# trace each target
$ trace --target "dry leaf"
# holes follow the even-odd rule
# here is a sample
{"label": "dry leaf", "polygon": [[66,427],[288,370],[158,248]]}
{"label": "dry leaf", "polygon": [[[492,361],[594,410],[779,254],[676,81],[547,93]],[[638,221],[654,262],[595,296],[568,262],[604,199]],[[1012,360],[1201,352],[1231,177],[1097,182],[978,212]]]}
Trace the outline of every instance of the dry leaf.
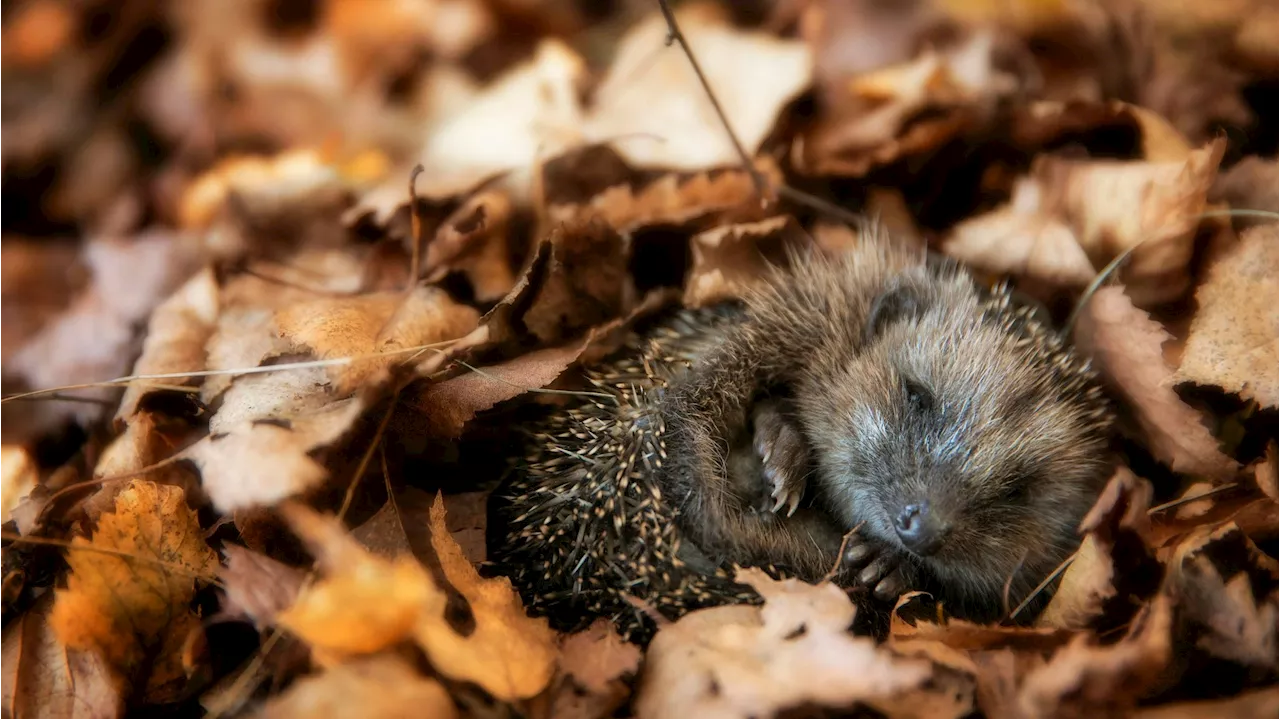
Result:
{"label": "dry leaf", "polygon": [[[133,366],[133,375],[151,375],[201,371],[205,369],[205,347],[213,331],[218,315],[219,292],[213,271],[207,269],[193,277],[153,311],[149,320],[141,355]],[[127,388],[116,415],[119,420],[130,421],[142,398],[152,391],[147,380],[135,380]],[[175,378],[162,381],[167,385],[184,385],[193,381]]]}
{"label": "dry leaf", "polygon": [[35,719],[109,719],[124,715],[125,688],[117,675],[103,658],[90,651],[68,649],[58,638],[49,623],[52,595],[47,595],[20,617],[5,622],[3,641],[4,689],[3,705],[5,716]]}
{"label": "dry leaf", "polygon": [[1251,691],[1229,699],[1207,700],[1183,702],[1154,707],[1143,708],[1131,714],[1134,719],[1218,719],[1222,717],[1232,717],[1236,719],[1267,719],[1275,716],[1280,690],[1274,687]]}
{"label": "dry leaf", "polygon": [[[741,164],[741,160],[685,56],[675,46],[662,50],[668,29],[662,17],[656,13],[633,27],[619,42],[616,56],[596,93],[594,105],[585,119],[585,134],[593,141],[610,142],[631,165],[692,171]],[[679,10],[677,17],[683,34],[693,47],[703,71],[745,151],[753,157],[772,128],[782,107],[808,87],[811,77],[811,55],[805,43],[733,28],[717,7],[705,4]]]}
{"label": "dry leaf", "polygon": [[1250,211],[1280,212],[1280,162],[1274,159],[1267,160],[1257,156],[1248,156],[1236,164],[1220,173],[1210,192],[1210,199],[1215,202],[1225,201],[1234,209]]}
{"label": "dry leaf", "polygon": [[441,223],[427,247],[423,263],[423,270],[428,282],[439,282],[450,271],[460,271],[469,278],[477,302],[490,302],[501,298],[515,283],[515,275],[510,266],[507,237],[510,227],[512,204],[507,194],[490,190],[473,195]]}
{"label": "dry leaf", "polygon": [[931,674],[929,662],[900,658],[878,648],[872,640],[846,633],[856,611],[843,592],[830,583],[812,587],[794,580],[776,582],[757,570],[742,570],[737,579],[750,584],[765,597],[765,607],[727,606],[694,611],[658,631],[650,646],[636,699],[636,715],[641,718],[674,716],[739,717],[757,716],[807,704],[836,708],[863,702],[892,717],[894,695],[921,689]]}
{"label": "dry leaf", "polygon": [[1142,546],[1149,542],[1150,528],[1148,512],[1152,490],[1150,483],[1136,476],[1126,467],[1120,467],[1082,522],[1080,529],[1085,536],[1053,597],[1037,619],[1037,626],[1074,630],[1085,630],[1094,619],[1101,615],[1105,604],[1117,595],[1116,582],[1123,580],[1117,573],[1114,554],[1121,534],[1128,534],[1128,548],[1135,544]]}
{"label": "dry leaf", "polygon": [[435,719],[452,719],[458,716],[458,712],[446,689],[436,680],[420,675],[404,660],[393,655],[379,655],[358,659],[331,668],[320,674],[300,680],[287,691],[267,702],[255,716],[276,719],[338,719],[351,716],[353,711],[371,719],[409,719],[413,717],[431,717]]}
{"label": "dry leaf", "polygon": [[0,523],[8,522],[13,509],[39,482],[38,468],[33,457],[23,446],[5,444],[0,447],[0,495],[3,499],[3,512],[0,516]]}
{"label": "dry leaf", "polygon": [[545,688],[555,670],[556,650],[554,635],[545,619],[528,617],[510,581],[504,577],[485,579],[480,576],[448,533],[443,502],[438,496],[430,512],[431,542],[446,579],[469,603],[475,622],[474,630],[464,636],[451,626],[446,615],[446,596],[441,591],[430,597],[413,635],[440,671],[453,679],[477,682],[497,698],[509,700],[534,696]]}
{"label": "dry leaf", "polygon": [[314,451],[336,442],[350,429],[366,408],[360,397],[333,403],[316,412],[289,417],[251,419],[217,430],[185,450],[182,455],[193,462],[200,471],[204,490],[217,508],[224,512],[261,505],[269,505],[317,486],[328,476],[327,469],[311,456]]}
{"label": "dry leaf", "polygon": [[1145,607],[1134,620],[1124,638],[1112,645],[1093,645],[1087,635],[1079,635],[1068,645],[1060,649],[1043,665],[1028,674],[1019,692],[1018,702],[1021,712],[1027,716],[1096,716],[1109,713],[1123,714],[1132,710],[1139,699],[1155,688],[1173,654],[1170,635],[1173,610],[1170,602],[1163,595]]}
{"label": "dry leaf", "polygon": [[325,569],[326,579],[304,591],[293,606],[278,615],[281,623],[316,648],[334,656],[375,652],[409,637],[417,640],[438,670],[454,679],[475,682],[500,699],[511,700],[535,696],[547,686],[555,666],[555,643],[545,620],[528,619],[507,578],[481,579],[448,534],[439,499],[431,512],[432,544],[447,582],[467,600],[475,624],[465,636],[452,626],[446,613],[449,596],[411,555],[387,561],[368,554],[332,520],[295,505],[286,506],[286,516],[299,534],[313,547]]}
{"label": "dry leaf", "polygon": [[336,167],[324,161],[316,151],[301,148],[270,157],[254,156],[231,157],[223,160],[188,186],[181,201],[180,222],[186,228],[204,228],[211,224],[230,196],[235,195],[241,209],[256,218],[269,217],[285,211],[303,214],[318,207],[335,203],[343,189],[340,175]]}
{"label": "dry leaf", "polygon": [[[419,287],[410,294],[384,292],[356,297],[314,300],[293,305],[276,312],[275,324],[282,336],[321,359],[361,358],[355,361],[326,368],[336,396],[341,397],[370,382],[380,371],[409,358],[403,350],[459,338],[476,328],[480,314],[469,307],[453,302],[445,291],[432,287]],[[366,357],[378,353],[389,353],[379,357]]]}
{"label": "dry leaf", "polygon": [[222,609],[225,614],[246,616],[260,626],[268,626],[274,622],[276,614],[293,604],[304,581],[304,573],[300,570],[281,563],[269,557],[237,545],[227,544],[222,549],[226,562],[219,572],[225,597]]}
{"label": "dry leaf", "polygon": [[419,157],[426,170],[423,180],[426,195],[438,195],[469,186],[492,174],[514,172],[509,181],[514,188],[525,189],[529,171],[540,157],[550,156],[578,140],[583,119],[577,91],[585,70],[582,58],[560,41],[548,39],[541,42],[532,58],[491,83],[465,107],[429,129]]}
{"label": "dry leaf", "polygon": [[1204,282],[1196,291],[1197,308],[1174,380],[1213,386],[1255,401],[1265,407],[1277,407],[1280,397],[1275,370],[1279,362],[1277,332],[1280,322],[1280,243],[1275,224],[1247,229],[1238,243],[1214,259]]}
{"label": "dry leaf", "polygon": [[197,581],[213,581],[218,558],[206,544],[194,511],[187,507],[181,489],[134,479],[115,499],[116,512],[102,515],[91,539],[75,538],[66,558],[71,569],[65,590],[58,590],[49,622],[57,636],[68,648],[92,651],[101,656],[119,679],[137,682],[133,690],[155,702],[175,697],[186,677],[180,652],[189,632],[201,631],[199,619],[189,609]]}
{"label": "dry leaf", "polygon": [[723,226],[694,235],[691,243],[693,263],[686,281],[684,303],[688,306],[704,306],[728,299],[739,298],[752,286],[766,275],[770,266],[781,266],[786,263],[788,252],[795,251],[807,244],[808,238],[791,217],[783,216],[759,222]]}
{"label": "dry leaf", "polygon": [[1204,425],[1200,414],[1185,404],[1172,389],[1173,373],[1165,363],[1161,348],[1170,335],[1143,311],[1134,307],[1121,287],[1106,287],[1097,291],[1090,301],[1075,331],[1076,341],[1086,356],[1092,356],[1096,365],[1132,407],[1156,458],[1168,464],[1173,470],[1223,482],[1233,478],[1237,469],[1236,463],[1222,454],[1215,439]]}

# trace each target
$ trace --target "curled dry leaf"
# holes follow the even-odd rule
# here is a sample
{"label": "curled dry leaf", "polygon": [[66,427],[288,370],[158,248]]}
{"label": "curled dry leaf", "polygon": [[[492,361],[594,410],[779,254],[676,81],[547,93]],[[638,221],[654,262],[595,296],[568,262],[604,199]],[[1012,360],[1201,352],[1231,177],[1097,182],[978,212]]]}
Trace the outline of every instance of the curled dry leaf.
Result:
{"label": "curled dry leaf", "polygon": [[228,615],[247,617],[259,626],[268,626],[274,622],[276,614],[293,604],[303,584],[305,575],[302,571],[284,564],[262,554],[240,546],[229,544],[222,547],[226,562],[220,569],[219,573],[226,598],[221,610]]}
{"label": "curled dry leaf", "polygon": [[[661,50],[669,29],[661,15],[656,13],[636,25],[620,40],[615,58],[596,93],[595,103],[585,119],[585,132],[592,141],[612,142],[620,154],[633,166],[665,168],[689,171],[736,165],[742,163],[686,57],[674,46]],[[732,27],[722,10],[708,3],[681,9],[676,17],[723,109],[734,132],[748,154],[754,156],[772,128],[782,107],[808,87],[811,80],[811,54],[805,43]]]}
{"label": "curled dry leaf", "polygon": [[1175,379],[1216,387],[1273,408],[1280,404],[1280,390],[1277,386],[1276,368],[1279,360],[1277,333],[1280,321],[1280,239],[1275,224],[1247,229],[1238,242],[1213,259],[1205,280],[1195,293],[1199,308],[1192,321]]}
{"label": "curled dry leaf", "polygon": [[125,688],[119,676],[103,657],[91,651],[67,648],[56,635],[49,622],[53,596],[47,594],[21,617],[5,622],[3,637],[3,708],[5,716],[55,719],[70,717],[78,719],[110,719],[124,715]]}
{"label": "curled dry leaf", "polygon": [[[701,172],[690,175],[672,172],[648,182],[626,180],[600,187],[591,187],[592,194],[586,197],[552,198],[548,200],[547,217],[552,224],[580,224],[594,220],[599,220],[623,233],[629,233],[641,228],[660,225],[691,225],[713,227],[724,222],[753,221],[763,218],[762,206],[750,174],[741,169],[728,169],[717,172]],[[755,161],[755,168],[773,185],[781,182],[782,176],[777,164],[768,158]]]}
{"label": "curled dry leaf", "polygon": [[1084,634],[1078,635],[1068,644],[1060,649],[1044,664],[1027,675],[1019,691],[1017,704],[1023,716],[1095,716],[1103,714],[1124,715],[1131,711],[1140,699],[1160,687],[1164,671],[1173,656],[1171,637],[1173,606],[1167,597],[1160,596],[1142,609],[1121,641],[1108,645],[1095,644]]}
{"label": "curled dry leaf", "polygon": [[864,176],[871,170],[902,158],[934,150],[961,132],[978,124],[989,112],[992,101],[1015,90],[1013,78],[997,69],[994,63],[994,36],[978,32],[954,47],[941,51],[927,51],[912,61],[859,74],[848,80],[846,97],[834,97],[830,114],[821,118],[815,127],[792,146],[792,162],[808,174]]}
{"label": "curled dry leaf", "polygon": [[336,522],[297,505],[288,505],[285,514],[294,528],[316,552],[327,578],[302,592],[295,604],[278,616],[282,625],[331,657],[375,652],[405,639],[415,639],[441,673],[458,680],[475,682],[499,699],[512,700],[533,697],[546,687],[554,670],[556,653],[553,634],[544,620],[527,618],[519,599],[506,578],[482,579],[447,533],[442,502],[438,500],[431,513],[432,543],[445,580],[466,599],[475,625],[465,635],[452,625],[446,613],[449,595],[415,559],[406,555],[387,562],[366,552]]}
{"label": "curled dry leaf", "polygon": [[153,702],[174,698],[186,678],[181,653],[189,633],[201,631],[199,619],[189,610],[197,581],[213,581],[218,558],[206,544],[194,511],[187,506],[181,489],[134,479],[115,499],[115,512],[101,516],[91,539],[76,537],[66,558],[71,570],[66,589],[58,589],[49,621],[58,639],[71,649],[90,651],[100,656],[120,680],[133,683],[133,690]]}
{"label": "curled dry leaf", "polygon": [[1081,631],[1103,612],[1104,604],[1116,596],[1118,580],[1115,552],[1119,543],[1125,542],[1124,549],[1131,551],[1146,544],[1150,531],[1148,512],[1152,490],[1150,483],[1136,476],[1126,467],[1120,467],[1081,524],[1080,530],[1085,536],[1053,597],[1036,620],[1038,626]]}
{"label": "curled dry leaf", "polygon": [[1132,407],[1153,455],[1177,472],[1188,473],[1221,482],[1230,480],[1237,471],[1237,464],[1221,452],[1217,441],[1205,426],[1199,413],[1184,403],[1173,390],[1173,373],[1165,363],[1161,347],[1170,337],[1162,326],[1133,305],[1121,287],[1106,287],[1097,291],[1090,301],[1075,330],[1076,342]]}
{"label": "curled dry leaf", "polygon": [[328,669],[320,674],[300,680],[284,693],[266,703],[255,716],[265,719],[337,719],[350,716],[356,706],[360,716],[376,719],[404,719],[421,716],[442,719],[452,719],[460,715],[446,689],[436,680],[420,675],[406,660],[394,655],[376,655],[357,659]]}
{"label": "curled dry leaf", "polygon": [[332,403],[317,411],[285,418],[265,418],[245,420],[216,431],[183,451],[183,456],[193,462],[200,471],[203,487],[216,508],[223,512],[271,504],[317,486],[329,475],[325,467],[311,455],[314,451],[336,442],[350,429],[367,406],[359,397]]}
{"label": "curled dry leaf", "polygon": [[1234,209],[1250,211],[1280,212],[1280,161],[1273,159],[1267,160],[1257,156],[1248,156],[1228,169],[1220,173],[1210,193],[1210,200],[1215,202],[1224,201]]}
{"label": "curled dry leaf", "polygon": [[1182,297],[1190,283],[1188,265],[1191,260],[1196,230],[1226,145],[1219,140],[1193,150],[1164,121],[1138,108],[1119,106],[1143,131],[1145,159],[1136,161],[1081,160],[1042,155],[1035,162],[1029,176],[1018,180],[1008,205],[958,223],[943,244],[946,253],[986,271],[1015,274],[1033,282],[1046,282],[1056,287],[1084,287],[1099,269],[1123,251],[1136,247],[1122,275],[1137,305],[1147,307]]}
{"label": "curled dry leaf", "polygon": [[780,266],[785,264],[789,251],[799,250],[810,239],[789,216],[781,216],[758,222],[724,226],[695,235],[692,240],[692,267],[686,282],[684,304],[691,306],[703,306],[728,299],[741,297],[745,291],[766,276],[770,265]]}
{"label": "curled dry leaf", "polygon": [[467,276],[478,302],[490,302],[501,298],[514,284],[515,276],[509,263],[509,250],[507,241],[513,204],[505,193],[489,190],[473,195],[441,223],[427,247],[423,263],[423,271],[427,282],[439,282],[450,271],[459,271]]}
{"label": "curled dry leaf", "polygon": [[[1277,666],[1276,643],[1280,636],[1277,632],[1277,561],[1257,548],[1234,523],[1202,527],[1189,534],[1174,551],[1166,581],[1166,590],[1176,597],[1184,611],[1183,619],[1198,625],[1196,646],[1213,656],[1274,675]],[[1245,562],[1223,562],[1227,569],[1220,569],[1214,556],[1243,555]]]}
{"label": "curled dry leaf", "polygon": [[742,570],[737,579],[755,587],[766,599],[764,607],[726,606],[694,611],[660,630],[651,643],[636,700],[636,715],[641,718],[686,715],[713,717],[758,716],[804,705],[840,708],[863,702],[893,717],[893,698],[900,693],[921,689],[931,674],[928,661],[901,658],[876,646],[873,640],[847,633],[856,610],[841,590],[830,584],[811,586],[792,580],[776,582],[757,570]]}
{"label": "curled dry leaf", "polygon": [[[205,369],[205,347],[213,332],[218,313],[219,290],[212,270],[207,269],[194,276],[152,312],[145,336],[141,355],[134,365],[133,375],[146,375],[194,372]],[[134,380],[127,388],[116,415],[117,419],[129,421],[142,398],[151,391],[148,380]],[[185,385],[191,380],[167,379],[162,382],[168,385]]]}

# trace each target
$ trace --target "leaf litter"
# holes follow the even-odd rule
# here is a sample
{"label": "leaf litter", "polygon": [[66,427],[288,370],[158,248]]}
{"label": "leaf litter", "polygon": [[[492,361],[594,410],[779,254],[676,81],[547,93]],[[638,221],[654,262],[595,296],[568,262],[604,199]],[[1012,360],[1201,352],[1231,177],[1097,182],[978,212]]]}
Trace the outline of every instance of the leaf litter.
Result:
{"label": "leaf litter", "polygon": [[[1249,1],[1204,8],[1190,3],[908,2],[679,3],[674,44],[660,3],[497,3],[474,0],[236,0],[233,8],[131,0],[98,10],[59,0],[23,0],[4,14],[3,427],[3,704],[7,717],[120,716],[136,710],[211,716],[834,716],[864,710],[889,717],[1274,715],[1277,678],[1277,261],[1274,115],[1275,7]],[[527,613],[509,581],[485,561],[486,498],[500,480],[527,411],[591,390],[577,370],[610,352],[626,328],[674,305],[701,306],[740,296],[791,249],[812,244],[833,254],[858,242],[855,218],[879,219],[899,242],[938,251],[1042,301],[1104,375],[1121,415],[1120,468],[1080,528],[1080,548],[1045,584],[1044,611],[1006,606],[1007,621],[982,626],[947,616],[924,595],[905,595],[878,629],[842,590],[741,570],[764,604],[710,608],[663,620],[647,647],[625,642],[605,618],[565,635]]]}

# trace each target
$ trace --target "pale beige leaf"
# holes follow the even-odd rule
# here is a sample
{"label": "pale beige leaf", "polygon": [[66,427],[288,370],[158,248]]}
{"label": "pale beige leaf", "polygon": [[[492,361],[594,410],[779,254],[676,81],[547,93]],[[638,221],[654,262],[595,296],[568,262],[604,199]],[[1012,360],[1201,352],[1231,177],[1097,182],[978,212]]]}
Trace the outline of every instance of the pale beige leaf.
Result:
{"label": "pale beige leaf", "polygon": [[255,716],[265,719],[340,719],[357,716],[373,719],[415,719],[422,716],[437,719],[452,719],[458,716],[458,712],[446,689],[436,680],[419,674],[404,660],[393,655],[378,655],[359,659],[333,667],[320,674],[305,678],[292,685],[289,690],[267,702]]}

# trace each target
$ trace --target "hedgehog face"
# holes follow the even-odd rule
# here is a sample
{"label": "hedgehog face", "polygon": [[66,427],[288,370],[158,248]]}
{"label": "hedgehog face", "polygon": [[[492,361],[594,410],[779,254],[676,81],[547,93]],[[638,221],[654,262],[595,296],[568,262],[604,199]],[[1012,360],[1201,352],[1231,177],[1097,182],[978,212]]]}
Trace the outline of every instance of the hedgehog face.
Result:
{"label": "hedgehog face", "polygon": [[983,301],[973,290],[957,285],[932,289],[948,293],[945,302],[918,302],[909,313],[880,323],[825,392],[802,393],[816,398],[801,413],[817,452],[827,503],[846,529],[862,524],[862,532],[900,550],[908,567],[931,576],[964,598],[997,601],[1011,578],[1011,597],[1021,597],[1076,547],[1076,527],[1093,502],[1110,469],[1105,460],[1107,414],[1100,389],[1083,364],[1029,317],[1010,308],[1005,297]]}

